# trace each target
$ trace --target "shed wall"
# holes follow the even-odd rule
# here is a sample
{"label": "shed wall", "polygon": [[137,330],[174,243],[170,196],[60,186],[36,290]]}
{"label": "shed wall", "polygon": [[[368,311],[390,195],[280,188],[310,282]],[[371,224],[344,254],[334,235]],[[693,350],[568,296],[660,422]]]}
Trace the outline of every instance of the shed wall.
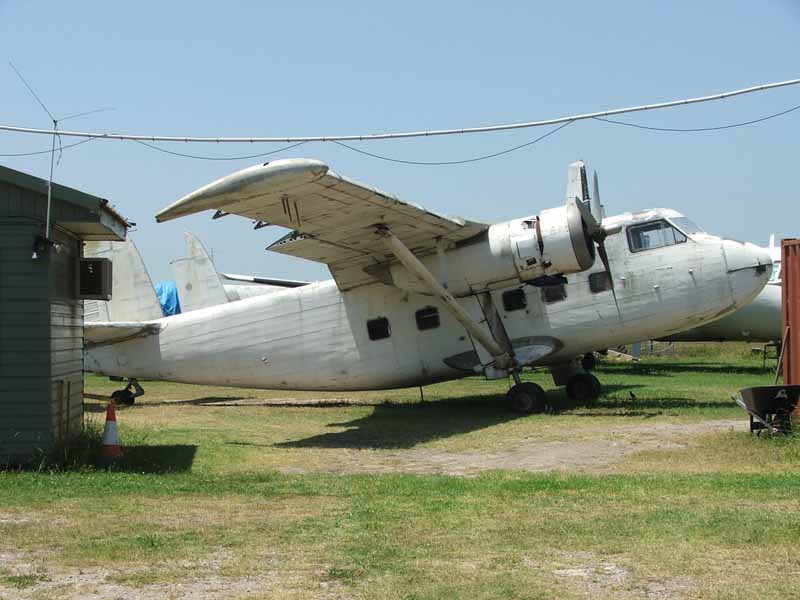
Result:
{"label": "shed wall", "polygon": [[58,442],[81,432],[83,412],[83,303],[77,299],[78,262],[81,252],[80,242],[72,236],[55,229],[51,234],[52,239],[61,245],[58,252],[50,252],[50,315],[50,347],[51,411],[53,436]]}
{"label": "shed wall", "polygon": [[[49,264],[47,260],[32,260],[33,242],[42,229],[37,221],[26,218],[0,218],[0,461],[15,461],[28,456],[38,448],[48,448],[52,443],[51,409],[48,403],[51,353],[50,334]],[[0,203],[4,191],[0,187]]]}

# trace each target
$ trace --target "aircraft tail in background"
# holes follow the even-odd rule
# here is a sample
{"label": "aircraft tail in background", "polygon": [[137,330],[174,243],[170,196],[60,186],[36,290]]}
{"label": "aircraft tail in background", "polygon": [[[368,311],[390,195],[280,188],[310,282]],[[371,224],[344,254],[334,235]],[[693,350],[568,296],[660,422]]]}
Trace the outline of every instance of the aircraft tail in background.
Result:
{"label": "aircraft tail in background", "polygon": [[229,302],[221,279],[207,251],[198,238],[188,231],[184,235],[187,252],[187,257],[173,261],[172,264],[182,311],[188,312]]}
{"label": "aircraft tail in background", "polygon": [[121,242],[99,241],[87,242],[84,251],[84,257],[105,258],[111,259],[113,276],[112,289],[112,297],[111,301],[91,300],[84,300],[84,319],[88,322],[143,322],[162,318],[163,314],[149,274],[133,240],[129,237],[127,241]]}
{"label": "aircraft tail in background", "polygon": [[304,281],[291,280],[219,273],[205,247],[195,235],[189,232],[184,233],[187,254],[186,258],[175,260],[172,264],[181,305],[182,312],[188,312],[199,309],[280,291],[289,288],[298,287],[309,284]]}

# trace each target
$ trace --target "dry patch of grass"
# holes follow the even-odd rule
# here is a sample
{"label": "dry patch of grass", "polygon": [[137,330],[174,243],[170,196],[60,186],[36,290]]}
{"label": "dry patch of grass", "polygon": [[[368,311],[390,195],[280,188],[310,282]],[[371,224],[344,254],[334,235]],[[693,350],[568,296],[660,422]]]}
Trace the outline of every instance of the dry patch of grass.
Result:
{"label": "dry patch of grass", "polygon": [[[725,598],[800,595],[791,573],[800,571],[796,547],[800,529],[800,439],[764,440],[745,433],[746,416],[727,399],[735,389],[770,379],[744,347],[714,355],[704,345],[679,356],[645,359],[639,366],[605,363],[598,373],[608,392],[595,406],[570,405],[559,391],[549,393],[562,407],[554,414],[516,418],[500,406],[507,384],[469,379],[425,388],[426,403],[420,403],[418,390],[348,394],[297,393],[146,383],[147,396],[117,413],[126,460],[111,471],[0,472],[0,598],[387,598]],[[87,390],[105,395],[120,385],[89,376]],[[102,418],[103,402],[86,404],[96,418]],[[544,374],[525,375],[550,388]]]}

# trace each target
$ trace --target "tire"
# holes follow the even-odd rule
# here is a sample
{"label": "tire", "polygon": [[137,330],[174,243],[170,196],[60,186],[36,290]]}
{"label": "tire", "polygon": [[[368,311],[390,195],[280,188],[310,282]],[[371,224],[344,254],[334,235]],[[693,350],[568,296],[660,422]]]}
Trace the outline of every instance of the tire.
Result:
{"label": "tire", "polygon": [[530,382],[526,382],[513,386],[507,395],[510,409],[514,412],[520,414],[538,414],[544,412],[547,407],[546,393],[539,385]]}
{"label": "tire", "polygon": [[135,401],[134,395],[127,389],[114,391],[111,396],[114,401],[120,404],[129,405],[133,405]]}
{"label": "tire", "polygon": [[572,400],[578,402],[589,402],[597,399],[601,392],[601,385],[598,379],[594,375],[587,373],[579,373],[570,378],[567,384],[566,389],[567,396]]}

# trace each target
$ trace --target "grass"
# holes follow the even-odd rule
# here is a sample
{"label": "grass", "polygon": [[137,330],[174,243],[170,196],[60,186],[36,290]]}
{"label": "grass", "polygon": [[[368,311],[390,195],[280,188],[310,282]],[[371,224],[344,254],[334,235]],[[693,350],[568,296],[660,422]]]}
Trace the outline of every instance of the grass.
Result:
{"label": "grass", "polygon": [[[498,406],[506,384],[472,379],[425,388],[426,402],[420,404],[418,390],[349,394],[291,394],[272,392],[151,383],[141,403],[117,411],[125,459],[111,471],[71,465],[50,471],[0,472],[0,569],[0,598],[78,596],[75,573],[88,574],[98,596],[192,594],[203,597],[378,598],[724,598],[797,595],[797,543],[800,532],[800,440],[796,438],[768,439],[726,429],[728,421],[746,419],[727,397],[738,388],[770,380],[757,359],[743,346],[724,354],[703,347],[670,357],[648,357],[635,366],[605,361],[597,373],[610,392],[594,406],[570,405],[559,391],[550,394],[562,407],[553,414],[514,418]],[[524,472],[513,461],[521,449],[558,447],[603,448],[621,441],[648,449],[577,471]],[[426,473],[454,460],[482,460],[486,457],[511,457],[505,468],[476,469],[469,478]],[[680,433],[700,420],[723,424],[710,434]],[[89,376],[86,389],[99,395],[117,385]],[[647,445],[671,426],[677,428],[665,445]],[[100,416],[102,403],[87,405]],[[529,378],[545,383],[540,373]]]}

